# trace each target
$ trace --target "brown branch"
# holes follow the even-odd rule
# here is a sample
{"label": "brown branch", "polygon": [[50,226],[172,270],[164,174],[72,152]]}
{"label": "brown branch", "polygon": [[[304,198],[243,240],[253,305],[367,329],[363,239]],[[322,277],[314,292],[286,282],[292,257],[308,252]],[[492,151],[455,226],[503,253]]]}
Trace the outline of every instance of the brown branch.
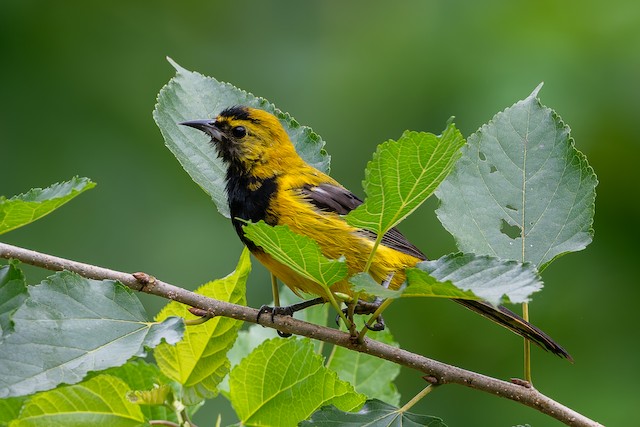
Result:
{"label": "brown branch", "polygon": [[[516,382],[507,382],[450,365],[366,338],[362,344],[354,343],[347,333],[284,316],[275,316],[272,322],[270,316],[261,316],[260,324],[267,327],[276,328],[282,332],[300,335],[330,343],[387,360],[420,371],[434,384],[459,384],[512,400],[533,408],[571,426],[603,426],[598,423],[551,399],[530,386]],[[201,309],[213,316],[223,316],[256,324],[258,310],[205,297],[161,281],[142,273],[130,274],[73,261],[5,244],[0,242],[0,258],[13,258],[29,264],[51,270],[70,270],[90,279],[106,279],[117,280],[134,290],[159,296]]]}

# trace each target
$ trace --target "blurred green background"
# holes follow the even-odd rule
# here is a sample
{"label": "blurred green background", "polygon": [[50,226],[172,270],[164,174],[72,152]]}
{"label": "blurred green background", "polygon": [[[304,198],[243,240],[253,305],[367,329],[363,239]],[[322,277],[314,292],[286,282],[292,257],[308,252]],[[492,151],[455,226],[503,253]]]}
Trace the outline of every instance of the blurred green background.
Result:
{"label": "blurred green background", "polygon": [[[0,4],[1,99],[0,108],[0,193],[8,196],[78,175],[90,177],[100,185],[49,217],[1,237],[4,242],[125,271],[145,271],[188,289],[230,272],[242,248],[230,225],[172,157],[151,117],[157,92],[175,73],[164,57],[168,55],[184,66],[265,97],[323,136],[332,159],[332,175],[360,194],[363,171],[377,144],[409,129],[439,132],[452,114],[466,137],[497,112],[526,97],[543,80],[541,99],[570,125],[579,150],[585,152],[599,177],[595,241],[584,251],[561,258],[545,271],[545,290],[534,297],[532,320],[570,350],[576,361],[573,365],[536,349],[533,355],[535,385],[549,396],[607,425],[630,425],[640,402],[637,385],[640,380],[637,306],[640,295],[637,276],[639,196],[637,174],[640,146],[640,5],[637,0],[585,1],[408,1],[391,3],[379,1],[313,1],[107,2],[4,0]],[[521,376],[521,339],[448,301],[415,300],[394,303],[385,318],[403,347],[437,359],[504,379]],[[446,386],[420,402],[415,411],[440,416],[451,426],[552,426],[560,423],[518,404],[458,386]],[[433,212],[438,202],[432,199],[400,228],[432,258],[456,250],[452,238],[441,228]],[[261,266],[256,266],[249,285],[249,305],[258,306],[271,300],[267,276]],[[223,425],[235,421],[223,398],[210,403],[196,418],[200,426],[213,426],[218,412],[223,412]],[[417,373],[404,369],[398,382],[405,402],[425,385]],[[143,296],[151,314],[165,301]],[[44,271],[29,268],[31,282],[46,276]]]}

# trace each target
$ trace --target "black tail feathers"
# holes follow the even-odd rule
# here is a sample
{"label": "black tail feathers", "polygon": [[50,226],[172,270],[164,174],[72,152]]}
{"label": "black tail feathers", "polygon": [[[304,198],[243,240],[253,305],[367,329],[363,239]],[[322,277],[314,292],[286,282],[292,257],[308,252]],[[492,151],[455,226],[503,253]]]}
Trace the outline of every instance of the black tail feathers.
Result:
{"label": "black tail feathers", "polygon": [[569,353],[544,332],[535,326],[524,320],[523,318],[502,306],[496,308],[485,302],[472,300],[454,299],[454,301],[487,318],[509,329],[515,333],[529,340],[542,348],[568,360],[573,362],[573,359]]}

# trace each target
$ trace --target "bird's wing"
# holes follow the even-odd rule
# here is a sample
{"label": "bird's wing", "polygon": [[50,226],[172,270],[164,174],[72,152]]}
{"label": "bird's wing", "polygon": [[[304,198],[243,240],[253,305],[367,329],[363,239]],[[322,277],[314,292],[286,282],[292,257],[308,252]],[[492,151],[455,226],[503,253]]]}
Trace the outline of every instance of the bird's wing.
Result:
{"label": "bird's wing", "polygon": [[[324,183],[315,186],[309,185],[303,187],[301,191],[316,208],[326,212],[334,212],[340,215],[346,215],[364,202],[348,190],[343,187],[329,183]],[[427,259],[425,255],[403,235],[394,227],[387,232],[382,238],[381,243],[385,246],[406,254],[423,260]],[[368,230],[360,230],[361,234],[372,240],[377,239],[377,234]]]}
{"label": "bird's wing", "polygon": [[[502,306],[496,308],[486,302],[482,301],[452,299],[456,302],[511,330],[516,333],[530,340],[541,347],[569,360],[572,360],[571,356],[558,344],[540,329],[529,323],[516,314]],[[363,203],[359,198],[341,186],[329,183],[324,183],[316,186],[305,186],[301,190],[311,203],[322,211],[333,212],[344,215]],[[426,256],[403,236],[397,229],[393,228],[383,236],[381,243],[386,246],[406,254],[425,260]],[[366,230],[361,230],[358,232],[374,241],[377,236],[374,232]]]}

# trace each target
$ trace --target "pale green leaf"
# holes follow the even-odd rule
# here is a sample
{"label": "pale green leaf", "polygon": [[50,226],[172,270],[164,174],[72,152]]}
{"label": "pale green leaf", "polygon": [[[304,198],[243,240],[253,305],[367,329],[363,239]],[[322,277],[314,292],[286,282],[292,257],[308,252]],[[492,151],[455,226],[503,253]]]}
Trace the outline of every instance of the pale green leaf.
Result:
{"label": "pale green leaf", "polygon": [[[158,405],[163,405],[171,401],[173,391],[170,385],[166,384],[159,386],[155,386],[147,390],[135,390],[130,392],[127,396],[130,401],[135,404],[142,405],[142,410],[146,407],[158,407]],[[165,415],[162,419],[166,419]]]}
{"label": "pale green leaf", "polygon": [[[492,257],[469,254],[456,253],[445,256],[433,261],[423,261],[414,268],[406,270],[409,285],[403,292],[403,297],[428,296],[440,296],[450,298],[473,299],[482,299],[496,306],[505,302],[518,303],[529,302],[531,294],[540,290],[543,285],[536,269],[530,264],[524,264],[511,260],[504,260]],[[449,284],[448,288],[442,287]]]}
{"label": "pale green leaf", "polygon": [[350,411],[355,410],[361,406],[365,399],[363,395],[356,393],[351,385],[339,379],[336,373],[324,367],[322,357],[314,352],[314,345],[307,339],[274,339],[265,342],[258,347],[237,366],[232,370],[230,378],[230,400],[243,425],[250,426],[263,425],[294,426],[311,415],[315,411],[325,405],[334,405],[343,410]]}
{"label": "pale green leaf", "polygon": [[28,224],[50,213],[88,189],[95,187],[95,183],[86,178],[75,177],[68,181],[54,184],[44,189],[37,188],[33,189],[26,193],[15,196],[9,199],[0,196],[0,234],[4,233]]}
{"label": "pale green leaf", "polygon": [[132,291],[117,282],[89,280],[74,273],[64,271],[55,274],[37,285],[28,287],[29,296],[13,315],[14,331],[0,343],[0,397],[27,395],[37,391],[50,389],[61,383],[73,384],[81,381],[88,371],[97,371],[123,364],[133,356],[142,356],[146,354],[145,348],[153,348],[163,340],[174,344],[181,338],[184,327],[181,318],[172,318],[160,323],[148,321],[142,305]]}
{"label": "pale green leaf", "polygon": [[129,387],[125,382],[118,378],[106,375],[99,375],[85,382],[40,393],[30,398],[24,406],[19,418],[10,423],[10,427],[39,427],[54,426],[77,427],[130,427],[142,425],[145,421],[140,407],[128,401],[126,397]]}
{"label": "pale green leaf", "polygon": [[281,111],[266,100],[239,89],[231,85],[186,69],[169,59],[176,70],[176,76],[158,93],[158,101],[153,115],[168,147],[194,181],[213,199],[219,211],[225,216],[229,216],[224,180],[226,168],[218,157],[213,146],[209,143],[210,139],[201,133],[187,127],[178,125],[179,122],[198,119],[214,118],[225,108],[236,105],[243,105],[262,109],[276,115],[287,132],[297,151],[306,162],[324,172],[328,170],[330,158],[323,149],[324,141],[309,128],[298,123],[288,114]]}
{"label": "pale green leaf", "polygon": [[372,231],[381,236],[404,219],[422,204],[445,178],[460,155],[460,149],[465,141],[453,124],[449,124],[441,136],[437,136],[431,133],[407,131],[396,141],[391,140],[379,145],[373,159],[367,166],[365,173],[364,189],[366,194],[365,202],[347,215],[346,220],[352,226]]}
{"label": "pale green leaf", "polygon": [[[218,392],[218,386],[230,369],[230,364],[227,355],[235,341],[242,322],[231,318],[217,316],[202,324],[187,326],[183,340],[175,345],[161,344],[154,350],[154,356],[160,368],[165,375],[183,385],[184,400],[186,404],[192,405],[206,398],[214,397]],[[208,297],[237,304],[246,305],[245,289],[246,281],[251,268],[249,252],[245,247],[234,272],[224,278],[212,281],[198,288],[195,292]],[[186,318],[195,318],[184,304],[171,302],[157,315],[157,320],[162,320],[172,316],[178,316]]]}
{"label": "pale green leaf", "polygon": [[26,282],[23,273],[17,266],[20,263],[13,261],[8,264],[0,267],[0,342],[2,341],[2,337],[9,334],[13,329],[13,321],[10,319],[13,314],[22,304],[27,296]]}
{"label": "pale green leaf", "polygon": [[145,419],[159,419],[177,422],[178,420],[174,412],[164,405],[158,404],[154,405],[144,404],[140,400],[134,401],[131,396],[139,396],[142,392],[150,391],[156,396],[163,392],[165,397],[169,391],[167,388],[171,382],[160,370],[157,365],[148,363],[143,360],[132,360],[121,366],[101,371],[101,374],[104,374],[119,378],[125,382],[129,388],[127,395],[128,399],[134,403],[139,404]]}
{"label": "pale green leaf", "polygon": [[366,295],[378,297],[384,299],[392,298],[391,299],[399,298],[402,294],[402,289],[395,290],[389,289],[384,287],[370,276],[368,273],[358,273],[349,279],[353,292],[360,292]]}
{"label": "pale green leaf", "polygon": [[437,191],[437,197],[442,201],[437,213],[443,225],[456,239],[459,249],[465,252],[488,255],[531,263],[541,271],[553,260],[564,253],[581,250],[591,243],[597,179],[585,156],[576,149],[568,127],[553,110],[541,105],[537,97],[540,85],[529,97],[498,114],[469,138],[460,160],[453,171]]}
{"label": "pale green leaf", "polygon": [[294,232],[286,225],[272,227],[261,220],[257,223],[248,223],[243,227],[246,237],[262,248],[276,260],[286,265],[300,275],[321,285],[326,288],[346,277],[348,272],[348,268],[344,259],[336,260],[330,260],[324,257],[317,242],[306,236],[300,235]]}
{"label": "pale green leaf", "polygon": [[453,298],[477,300],[483,299],[494,305],[509,302],[529,302],[530,295],[542,288],[542,282],[536,270],[529,264],[522,264],[516,261],[504,260],[492,257],[458,253],[444,256],[437,260],[422,262],[406,270],[408,286],[395,290],[384,288],[368,274],[360,273],[350,278],[353,291],[385,299],[394,299],[402,297],[422,297]]}
{"label": "pale green leaf", "polygon": [[441,281],[435,278],[425,271],[418,268],[406,269],[407,280],[409,285],[402,291],[402,297],[424,297],[447,298],[453,298],[479,300],[480,298],[469,290],[464,291],[450,281]]}
{"label": "pale green leaf", "polygon": [[363,426],[372,427],[447,427],[441,419],[433,416],[415,414],[410,412],[402,412],[400,409],[376,399],[372,400],[368,400],[359,411],[355,413],[342,411],[334,406],[327,406],[314,413],[309,420],[300,423],[300,427],[333,427],[337,426],[346,427],[359,427]]}
{"label": "pale green leaf", "polygon": [[[365,395],[369,398],[379,399],[393,405],[398,405],[400,401],[400,394],[393,382],[400,373],[400,366],[395,363],[363,353],[353,351],[339,346],[335,346],[326,365],[337,373],[339,378],[353,385],[356,391]],[[369,337],[386,344],[398,347],[388,327],[382,331],[370,332]],[[357,316],[355,320],[358,329],[362,329],[365,325],[363,316]]]}

